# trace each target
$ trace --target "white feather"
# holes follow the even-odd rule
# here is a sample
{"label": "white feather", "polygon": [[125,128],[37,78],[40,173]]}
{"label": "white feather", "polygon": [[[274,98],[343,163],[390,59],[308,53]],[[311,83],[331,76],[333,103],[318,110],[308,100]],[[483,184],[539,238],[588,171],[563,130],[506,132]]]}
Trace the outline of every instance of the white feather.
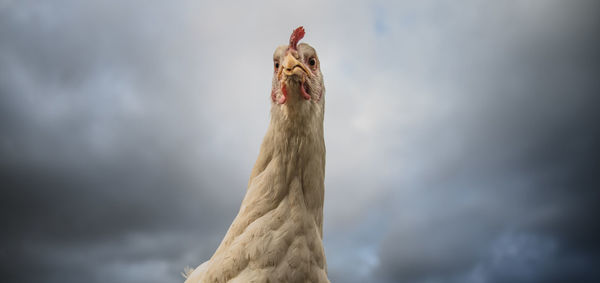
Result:
{"label": "white feather", "polygon": [[[292,82],[288,86],[288,101],[284,104],[272,103],[270,124],[261,146],[260,152],[251,174],[246,195],[243,200],[239,212],[217,250],[210,260],[201,265],[192,272],[186,272],[186,283],[257,282],[328,282],[324,250],[322,244],[325,156],[325,146],[323,136],[324,92],[322,76],[320,70],[309,82],[311,91],[320,91],[317,99],[305,100],[301,97],[299,85]],[[309,45],[301,44],[298,49],[313,50]],[[278,81],[274,79],[273,87],[276,89]],[[275,54],[282,51],[278,48]]]}

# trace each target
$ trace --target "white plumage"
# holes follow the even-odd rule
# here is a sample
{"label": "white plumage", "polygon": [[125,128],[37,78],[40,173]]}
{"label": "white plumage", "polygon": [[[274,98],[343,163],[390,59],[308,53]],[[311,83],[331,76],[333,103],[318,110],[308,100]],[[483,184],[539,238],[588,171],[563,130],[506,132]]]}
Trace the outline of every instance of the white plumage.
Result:
{"label": "white plumage", "polygon": [[293,32],[288,45],[278,47],[274,54],[274,70],[271,96],[272,100],[271,121],[261,146],[260,152],[251,174],[246,195],[243,200],[239,212],[223,240],[211,259],[197,267],[194,271],[188,273],[186,283],[257,282],[261,283],[290,282],[328,282],[325,256],[322,242],[325,157],[325,146],[323,136],[324,94],[325,90],[319,61],[315,50],[307,44],[297,44],[305,33],[301,26]]}

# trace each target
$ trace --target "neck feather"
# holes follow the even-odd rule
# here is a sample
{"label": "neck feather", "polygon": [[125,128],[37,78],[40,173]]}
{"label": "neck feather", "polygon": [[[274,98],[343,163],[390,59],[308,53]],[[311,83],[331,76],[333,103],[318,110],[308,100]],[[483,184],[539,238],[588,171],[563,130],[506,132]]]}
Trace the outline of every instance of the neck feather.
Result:
{"label": "neck feather", "polygon": [[[302,190],[302,198],[308,213],[312,214],[322,234],[322,221],[324,193],[325,147],[323,133],[323,110],[321,105],[315,103],[304,109],[286,109],[287,105],[273,105],[272,116],[270,124],[261,146],[260,153],[252,172],[249,182],[248,190],[268,190],[270,205],[274,207],[291,193],[290,188],[293,182],[300,182]],[[261,174],[269,174],[276,181],[269,186],[259,187],[254,184]]]}

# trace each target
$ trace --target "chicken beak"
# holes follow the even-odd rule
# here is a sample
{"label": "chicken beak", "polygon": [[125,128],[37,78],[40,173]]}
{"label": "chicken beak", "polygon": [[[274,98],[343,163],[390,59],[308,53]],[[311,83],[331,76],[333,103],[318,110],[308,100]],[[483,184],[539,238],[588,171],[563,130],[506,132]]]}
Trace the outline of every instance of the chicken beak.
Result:
{"label": "chicken beak", "polygon": [[293,52],[288,52],[283,60],[282,67],[278,73],[278,77],[280,81],[281,87],[281,91],[282,95],[277,103],[282,104],[286,103],[287,99],[288,81],[290,78],[294,77],[296,78],[293,80],[300,79],[296,81],[299,83],[300,93],[302,97],[306,100],[310,100],[311,98],[310,94],[307,92],[305,82],[308,76],[312,75],[311,74],[307,67],[303,64],[291,54]]}
{"label": "chicken beak", "polygon": [[310,73],[304,65],[299,61],[290,53],[288,53],[284,59],[283,62],[282,66],[283,66],[282,70],[283,74],[289,77],[289,76],[296,75],[303,77],[303,75],[307,75],[310,74]]}

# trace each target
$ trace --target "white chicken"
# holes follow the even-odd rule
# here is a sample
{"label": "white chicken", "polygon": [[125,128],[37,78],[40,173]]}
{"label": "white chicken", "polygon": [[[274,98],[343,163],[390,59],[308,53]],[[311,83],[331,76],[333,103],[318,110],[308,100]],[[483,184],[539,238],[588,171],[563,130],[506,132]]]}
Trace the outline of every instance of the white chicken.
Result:
{"label": "white chicken", "polygon": [[314,48],[304,43],[298,44],[305,34],[303,27],[298,27],[291,35],[289,45],[278,46],[273,55],[274,65],[271,96],[271,121],[261,146],[259,155],[251,173],[246,194],[242,202],[239,212],[217,250],[209,260],[186,274],[186,283],[257,282],[261,283],[292,282],[312,282],[317,283],[328,282],[325,254],[322,246],[325,158],[325,147],[323,134],[324,100],[325,91],[319,59]]}

